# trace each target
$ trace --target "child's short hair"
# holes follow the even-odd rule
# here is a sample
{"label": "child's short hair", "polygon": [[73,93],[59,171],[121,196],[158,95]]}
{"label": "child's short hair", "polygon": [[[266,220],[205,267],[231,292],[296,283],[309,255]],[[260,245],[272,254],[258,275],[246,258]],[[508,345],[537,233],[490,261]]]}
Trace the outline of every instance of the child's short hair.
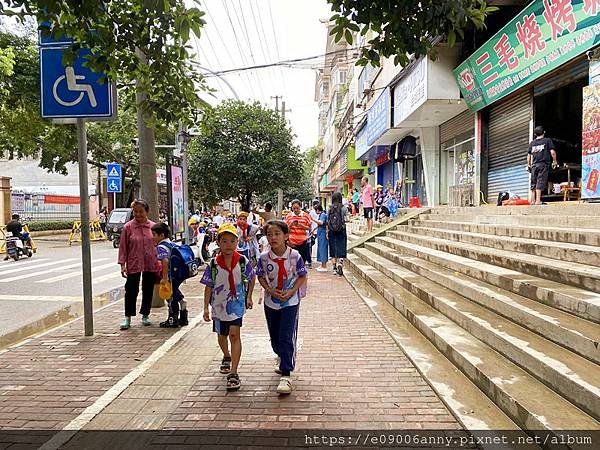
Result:
{"label": "child's short hair", "polygon": [[316,204],[314,208],[316,212],[323,212],[323,208],[320,204]]}
{"label": "child's short hair", "polygon": [[274,219],[272,219],[267,222],[264,227],[264,234],[266,235],[268,232],[269,228],[273,227],[273,226],[277,227],[285,234],[289,234],[289,228],[286,222],[282,220]]}
{"label": "child's short hair", "polygon": [[291,203],[291,205],[298,204],[300,206],[302,206],[302,204],[300,200],[298,199],[293,199]]}
{"label": "child's short hair", "polygon": [[170,236],[170,229],[168,225],[164,223],[160,222],[162,223],[158,223],[154,224],[151,228],[151,231],[157,234],[157,235],[161,235],[167,238]]}

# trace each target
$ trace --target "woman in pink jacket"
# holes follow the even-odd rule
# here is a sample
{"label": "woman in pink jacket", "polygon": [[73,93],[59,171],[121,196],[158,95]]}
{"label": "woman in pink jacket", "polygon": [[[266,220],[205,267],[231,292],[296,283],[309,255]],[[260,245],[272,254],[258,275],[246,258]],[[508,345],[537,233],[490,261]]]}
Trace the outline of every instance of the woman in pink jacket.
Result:
{"label": "woman in pink jacket", "polygon": [[154,287],[158,270],[158,261],[151,228],[155,223],[148,219],[149,205],[145,200],[135,200],[131,205],[135,218],[125,224],[121,236],[118,261],[121,266],[121,274],[127,280],[125,284],[125,317],[120,327],[123,331],[130,327],[131,317],[136,315],[136,303],[139,290],[140,278],[142,282],[142,304],[140,310],[143,325],[147,326],[152,324],[149,318],[152,303]]}

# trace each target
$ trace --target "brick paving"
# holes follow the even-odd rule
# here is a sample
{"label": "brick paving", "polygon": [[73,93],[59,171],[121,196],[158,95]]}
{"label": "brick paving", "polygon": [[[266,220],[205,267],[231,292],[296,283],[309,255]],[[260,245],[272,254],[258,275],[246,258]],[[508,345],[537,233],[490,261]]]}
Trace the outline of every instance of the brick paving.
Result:
{"label": "brick paving", "polygon": [[[226,445],[233,429],[240,438],[251,432],[266,433],[254,436],[253,445],[280,446],[286,437],[275,433],[309,430],[444,430],[461,433],[461,427],[345,279],[311,270],[308,294],[301,306],[297,371],[293,374],[294,392],[289,396],[280,398],[275,391],[279,376],[273,372],[274,358],[270,347],[262,305],[258,305],[246,315],[242,331],[243,353],[239,372],[243,385],[241,391],[228,393],[225,388],[225,377],[218,372],[221,355],[209,324],[199,324],[92,420],[65,448],[81,448],[82,437],[91,430],[163,430],[161,435],[129,436],[130,441],[153,447],[199,444],[197,430],[212,430],[202,435],[215,444]],[[154,326],[145,328],[136,320],[130,330],[121,333],[118,328],[122,313],[122,303],[117,303],[96,314],[96,336],[89,338],[82,337],[82,321],[78,321],[0,354],[0,431],[19,430],[58,430],[66,425],[159,347],[174,331],[158,329],[157,323],[166,312],[163,308],[153,315]],[[201,292],[194,280],[185,289],[187,296],[198,296]],[[200,313],[200,298],[189,301],[192,314]],[[125,436],[116,434],[112,437],[121,444]],[[48,440],[41,435],[38,442]],[[101,442],[110,442],[105,435]]]}
{"label": "brick paving", "polygon": [[271,351],[263,312],[259,307],[246,315],[242,330],[243,354],[239,372],[243,385],[241,391],[229,393],[225,390],[224,376],[218,373],[220,354],[214,358],[211,365],[197,380],[184,399],[165,424],[164,429],[380,429],[438,429],[459,430],[461,427],[407,358],[399,349],[345,279],[311,271],[308,295],[302,302],[301,309],[297,369],[293,375],[294,391],[289,397],[279,397],[275,391],[279,376],[273,372],[274,356]]}

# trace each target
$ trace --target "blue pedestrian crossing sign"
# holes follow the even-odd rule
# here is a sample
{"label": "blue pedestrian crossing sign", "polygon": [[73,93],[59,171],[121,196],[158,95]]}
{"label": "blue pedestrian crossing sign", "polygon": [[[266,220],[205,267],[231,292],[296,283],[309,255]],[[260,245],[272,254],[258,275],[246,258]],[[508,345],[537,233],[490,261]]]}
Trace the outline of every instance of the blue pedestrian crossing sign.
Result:
{"label": "blue pedestrian crossing sign", "polygon": [[122,169],[120,164],[114,163],[108,163],[107,166],[107,192],[112,193],[118,193],[122,192]]}
{"label": "blue pedestrian crossing sign", "polygon": [[113,85],[108,82],[100,83],[103,73],[94,72],[83,65],[85,61],[85,55],[89,54],[89,50],[82,49],[78,55],[73,65],[65,67],[62,62],[64,46],[40,46],[41,100],[41,114],[43,118],[63,119],[70,118],[113,118],[115,107]]}

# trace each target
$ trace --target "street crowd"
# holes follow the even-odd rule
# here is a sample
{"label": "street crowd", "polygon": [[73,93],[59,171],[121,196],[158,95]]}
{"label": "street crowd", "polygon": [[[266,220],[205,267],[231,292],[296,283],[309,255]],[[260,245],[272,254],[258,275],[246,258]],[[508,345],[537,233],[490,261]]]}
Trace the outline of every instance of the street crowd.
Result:
{"label": "street crowd", "polygon": [[[141,282],[142,298],[140,310],[142,326],[152,326],[150,315],[156,284],[160,297],[168,302],[168,318],[159,324],[161,328],[175,328],[188,325],[188,304],[180,289],[181,284],[198,273],[204,291],[203,320],[212,322],[223,357],[219,369],[226,377],[226,390],[238,390],[242,383],[238,370],[242,350],[241,330],[245,313],[254,307],[253,294],[257,280],[260,287],[259,303],[263,306],[272,348],[276,358],[274,369],[281,376],[277,392],[285,395],[292,391],[291,375],[295,367],[296,343],[300,302],[306,294],[308,271],[313,268],[313,250],[316,243],[316,272],[328,272],[327,264],[331,260],[334,275],[342,276],[347,250],[347,235],[346,224],[352,214],[356,215],[361,207],[369,232],[373,226],[374,214],[385,214],[382,189],[373,190],[366,177],[362,180],[361,193],[356,190],[346,200],[339,191],[332,194],[332,204],[325,210],[317,200],[309,208],[296,199],[290,203],[290,210],[281,211],[282,219],[278,219],[271,203],[266,203],[263,209],[254,208],[234,214],[224,210],[220,212],[190,212],[189,222],[191,241],[189,246],[171,242],[171,231],[167,223],[153,223],[148,217],[149,205],[143,199],[132,202],[133,219],[125,224],[121,236],[118,259],[125,282],[125,316],[120,326],[122,330],[130,329],[132,317],[136,316],[136,304]],[[207,242],[213,243],[212,251],[206,255],[208,247]]]}

